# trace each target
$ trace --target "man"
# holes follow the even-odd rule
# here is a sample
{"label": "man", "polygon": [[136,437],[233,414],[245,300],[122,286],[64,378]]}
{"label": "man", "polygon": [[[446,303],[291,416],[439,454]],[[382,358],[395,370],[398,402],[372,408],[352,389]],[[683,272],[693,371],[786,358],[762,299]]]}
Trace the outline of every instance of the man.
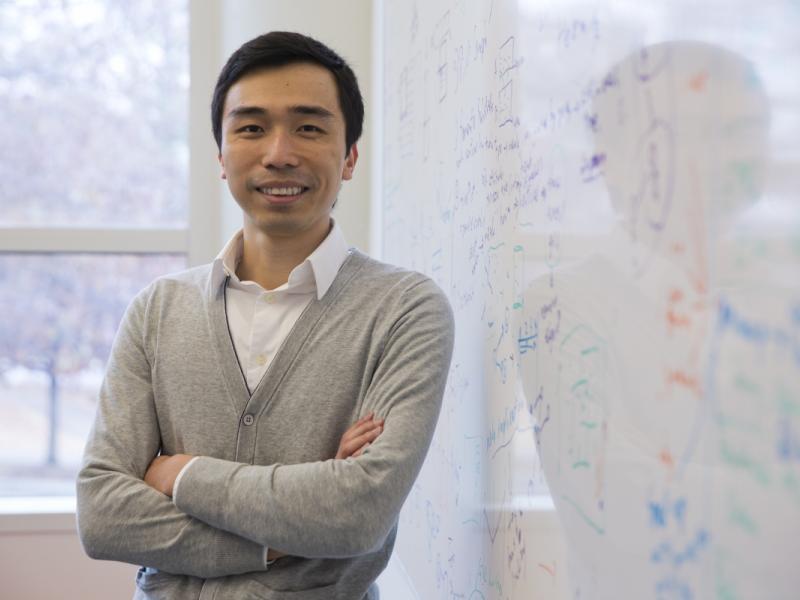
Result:
{"label": "man", "polygon": [[399,511],[423,462],[438,416],[453,343],[452,315],[445,297],[430,279],[380,263],[348,248],[330,214],[342,181],[353,177],[364,109],[354,74],[340,57],[317,41],[298,34],[274,32],[248,42],[233,54],[221,72],[213,97],[212,118],[222,173],[243,212],[243,227],[213,263],[156,280],[132,301],[120,326],[101,390],[97,416],[77,483],[79,533],[89,556],[140,564],[135,598],[377,599],[375,579],[387,564],[394,542]]}

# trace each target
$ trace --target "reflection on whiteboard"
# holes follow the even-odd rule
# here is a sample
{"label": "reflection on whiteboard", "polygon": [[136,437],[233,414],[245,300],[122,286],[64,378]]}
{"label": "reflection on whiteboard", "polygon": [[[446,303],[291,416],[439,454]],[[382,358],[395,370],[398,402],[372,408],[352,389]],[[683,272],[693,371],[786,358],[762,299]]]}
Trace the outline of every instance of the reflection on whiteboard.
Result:
{"label": "reflection on whiteboard", "polygon": [[456,348],[440,422],[428,460],[402,514],[396,555],[420,598],[738,599],[798,597],[800,571],[794,565],[800,549],[800,82],[790,73],[800,72],[800,6],[795,2],[706,2],[700,11],[685,1],[666,4],[455,0],[385,4],[383,257],[429,274],[447,292],[457,317]]}

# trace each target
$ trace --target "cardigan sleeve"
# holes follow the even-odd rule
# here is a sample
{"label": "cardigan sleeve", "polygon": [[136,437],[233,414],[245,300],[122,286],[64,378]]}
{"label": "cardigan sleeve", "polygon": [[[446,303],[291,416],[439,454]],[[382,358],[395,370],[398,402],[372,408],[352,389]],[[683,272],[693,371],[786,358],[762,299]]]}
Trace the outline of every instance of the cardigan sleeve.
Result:
{"label": "cardigan sleeve", "polygon": [[148,296],[147,289],[136,297],[127,310],[116,337],[100,393],[96,418],[85,449],[83,464],[77,479],[77,516],[80,539],[87,554],[93,558],[121,561],[155,568],[172,573],[209,578],[265,569],[265,551],[262,545],[232,533],[218,529],[188,515],[176,508],[170,499],[143,482],[144,473],[160,449],[160,434],[154,406],[150,363],[145,349],[143,330]]}
{"label": "cardigan sleeve", "polygon": [[[289,554],[311,558],[342,558],[370,553],[379,549],[396,523],[402,506],[419,472],[431,441],[440,410],[453,347],[454,328],[452,313],[446,297],[432,281],[421,278],[398,296],[394,307],[387,307],[392,315],[379,360],[365,398],[363,408],[385,418],[384,432],[361,457],[287,465],[249,465],[202,456],[185,473],[174,502],[182,511],[208,524]],[[313,374],[322,381],[336,373]]]}

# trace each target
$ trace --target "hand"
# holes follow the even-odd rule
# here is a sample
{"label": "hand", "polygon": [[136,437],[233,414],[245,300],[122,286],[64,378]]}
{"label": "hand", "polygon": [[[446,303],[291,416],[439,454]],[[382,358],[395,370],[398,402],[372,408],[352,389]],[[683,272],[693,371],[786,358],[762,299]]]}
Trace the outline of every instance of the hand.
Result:
{"label": "hand", "polygon": [[182,469],[194,456],[183,454],[177,454],[175,455],[162,455],[158,456],[152,461],[145,474],[144,479],[145,483],[167,496],[172,497],[175,480]]}
{"label": "hand", "polygon": [[384,419],[374,419],[374,413],[371,412],[354,423],[342,436],[335,459],[345,459],[349,457],[359,457],[367,447],[383,432]]}

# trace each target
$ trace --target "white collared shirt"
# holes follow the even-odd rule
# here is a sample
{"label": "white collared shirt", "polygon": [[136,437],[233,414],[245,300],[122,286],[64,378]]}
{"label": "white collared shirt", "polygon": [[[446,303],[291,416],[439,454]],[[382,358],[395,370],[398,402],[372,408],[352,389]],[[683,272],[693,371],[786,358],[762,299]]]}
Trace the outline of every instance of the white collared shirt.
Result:
{"label": "white collared shirt", "polygon": [[267,290],[254,281],[242,281],[235,273],[243,253],[243,234],[241,230],[232,237],[214,261],[221,261],[225,274],[229,277],[226,293],[226,310],[229,330],[240,366],[251,394],[255,390],[281,345],[306,307],[315,295],[320,299],[327,291],[348,254],[348,247],[340,228],[335,222],[328,235],[309,257],[291,271],[286,283],[272,290]]}

